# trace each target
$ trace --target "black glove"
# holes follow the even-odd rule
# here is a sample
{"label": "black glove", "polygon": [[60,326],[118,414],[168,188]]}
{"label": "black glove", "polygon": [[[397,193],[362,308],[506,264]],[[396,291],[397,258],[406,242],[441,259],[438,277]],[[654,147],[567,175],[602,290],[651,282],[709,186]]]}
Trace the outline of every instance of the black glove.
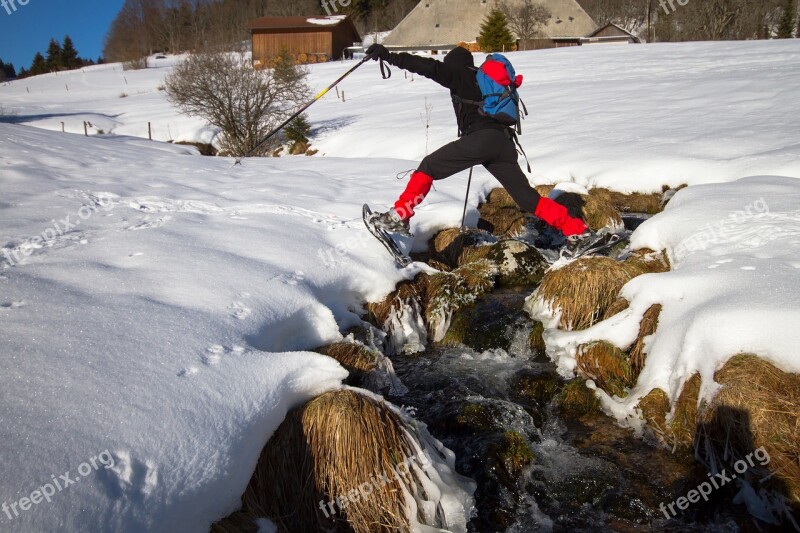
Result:
{"label": "black glove", "polygon": [[378,44],[372,44],[366,51],[366,58],[376,61],[380,60],[387,61],[390,53],[387,48],[382,45]]}

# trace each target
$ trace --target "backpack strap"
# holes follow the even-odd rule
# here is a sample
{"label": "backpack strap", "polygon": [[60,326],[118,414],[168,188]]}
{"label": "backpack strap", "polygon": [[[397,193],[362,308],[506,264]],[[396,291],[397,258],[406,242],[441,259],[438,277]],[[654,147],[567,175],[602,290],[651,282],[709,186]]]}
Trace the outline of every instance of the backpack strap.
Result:
{"label": "backpack strap", "polygon": [[517,134],[513,128],[507,128],[510,137],[515,143],[517,147],[518,152],[525,158],[527,166],[528,173],[532,173],[532,169],[529,161],[526,154],[523,149],[518,138]]}

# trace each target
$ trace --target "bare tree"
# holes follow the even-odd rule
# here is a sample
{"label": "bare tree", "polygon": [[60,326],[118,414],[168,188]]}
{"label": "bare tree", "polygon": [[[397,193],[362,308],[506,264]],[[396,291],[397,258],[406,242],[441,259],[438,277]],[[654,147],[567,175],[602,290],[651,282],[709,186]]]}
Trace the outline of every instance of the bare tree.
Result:
{"label": "bare tree", "polygon": [[538,35],[540,27],[544,26],[553,15],[545,5],[529,0],[525,0],[521,3],[510,5],[504,0],[500,5],[500,8],[506,16],[510,28],[516,35],[520,42],[520,49],[526,49],[525,43]]}
{"label": "bare tree", "polygon": [[[274,70],[255,70],[242,54],[202,53],[195,54],[175,68],[165,81],[165,88],[168,99],[188,114],[201,117],[221,130],[220,146],[223,152],[233,155],[240,155],[250,152],[269,131],[288,118],[300,103],[309,97],[310,90],[305,81],[306,72],[291,65],[281,65]],[[263,146],[259,155],[265,153],[274,145]]]}

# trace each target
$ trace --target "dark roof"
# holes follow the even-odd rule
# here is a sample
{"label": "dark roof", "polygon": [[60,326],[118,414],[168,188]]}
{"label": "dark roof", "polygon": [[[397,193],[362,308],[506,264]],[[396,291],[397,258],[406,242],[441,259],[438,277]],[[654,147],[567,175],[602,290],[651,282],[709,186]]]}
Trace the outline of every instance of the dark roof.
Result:
{"label": "dark roof", "polygon": [[[336,27],[343,23],[353,26],[352,22],[349,17],[339,16],[325,17],[327,16],[292,16],[290,17],[263,17],[250,21],[247,25],[247,29],[311,29],[322,30]],[[336,21],[335,23],[325,24],[317,24],[308,21],[311,19]]]}
{"label": "dark roof", "polygon": [[594,37],[601,32],[607,28],[612,27],[617,29],[621,32],[633,38],[638,42],[640,42],[638,38],[630,32],[616,24],[612,22],[608,22],[608,23],[600,27],[586,37],[590,38]]}

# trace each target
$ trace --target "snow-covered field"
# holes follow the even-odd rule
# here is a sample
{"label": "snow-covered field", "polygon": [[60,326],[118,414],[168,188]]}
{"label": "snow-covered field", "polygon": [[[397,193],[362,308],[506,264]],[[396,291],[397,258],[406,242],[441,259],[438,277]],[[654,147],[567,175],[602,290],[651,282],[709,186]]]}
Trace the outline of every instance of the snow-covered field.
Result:
{"label": "snow-covered field", "polygon": [[[231,167],[232,160],[200,157],[194,149],[145,140],[149,120],[155,139],[211,141],[215,133],[198,119],[179,116],[158,89],[173,60],[167,58],[157,69],[123,72],[120,65],[106,65],[0,85],[0,105],[14,113],[0,124],[0,457],[0,529],[14,531],[106,529],[117,531],[162,530],[199,531],[236,508],[261,448],[289,408],[322,391],[338,387],[345,372],[335,361],[302,351],[339,339],[341,330],[358,323],[363,301],[379,299],[421,267],[400,271],[360,224],[360,204],[389,205],[403,186],[394,176],[415,166],[418,159],[455,136],[450,96],[432,82],[395,71],[391,80],[381,80],[375,65],[365,65],[343,83],[344,103],[331,93],[309,111],[319,155],[245,161],[244,167]],[[790,321],[797,318],[797,188],[792,178],[800,178],[800,136],[795,125],[800,109],[800,43],[776,42],[597,47],[510,54],[527,81],[521,92],[531,112],[522,139],[538,182],[568,180],[626,190],[657,190],[664,184],[729,182],[752,175],[784,176],[685,190],[669,211],[642,228],[634,242],[669,249],[677,272],[702,289],[718,278],[727,282],[691,298],[697,309],[710,309],[702,298],[722,294],[739,303],[758,286],[773,287],[749,312],[762,312],[774,296]],[[460,222],[464,175],[438,184],[413,224],[419,248],[435,230]],[[751,217],[727,238],[693,254],[680,247],[704,226],[756,203],[763,198],[773,216]],[[350,65],[333,63],[311,67],[312,85],[321,89]],[[467,222],[477,220],[476,203],[496,183],[480,169]],[[759,336],[752,349],[761,355],[792,340],[788,335]],[[709,313],[697,324],[676,309],[673,319],[688,333],[708,327]],[[729,316],[751,325],[729,333],[746,337],[767,317]],[[65,476],[76,481],[44,499],[35,493]],[[86,120],[116,137],[82,137]],[[644,305],[653,299],[642,284],[625,288]],[[655,383],[678,379],[665,367],[649,369]],[[676,341],[665,337],[652,346],[667,351]],[[755,246],[766,232],[779,232],[780,238]]]}

